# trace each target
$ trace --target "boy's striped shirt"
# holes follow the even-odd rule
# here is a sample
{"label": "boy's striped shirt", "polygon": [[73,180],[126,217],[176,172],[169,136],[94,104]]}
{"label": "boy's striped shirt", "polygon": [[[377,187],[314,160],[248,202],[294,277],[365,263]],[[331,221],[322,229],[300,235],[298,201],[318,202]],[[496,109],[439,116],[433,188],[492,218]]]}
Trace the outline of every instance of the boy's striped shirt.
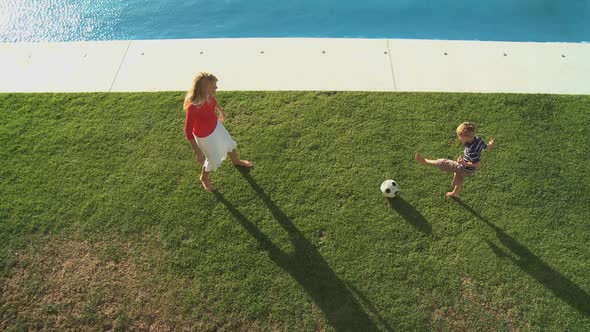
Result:
{"label": "boy's striped shirt", "polygon": [[[487,144],[482,141],[479,137],[474,137],[474,139],[472,142],[465,145],[464,154],[463,158],[465,162],[470,162],[475,163],[480,162],[481,158],[481,151],[487,147]],[[460,165],[466,172],[475,172],[478,168],[468,166]]]}

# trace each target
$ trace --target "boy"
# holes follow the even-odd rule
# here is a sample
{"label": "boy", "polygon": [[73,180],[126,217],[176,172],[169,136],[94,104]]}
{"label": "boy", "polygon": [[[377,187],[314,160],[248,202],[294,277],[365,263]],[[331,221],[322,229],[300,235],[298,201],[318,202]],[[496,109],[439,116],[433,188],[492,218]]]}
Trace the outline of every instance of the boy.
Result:
{"label": "boy", "polygon": [[464,178],[475,173],[480,166],[481,160],[481,151],[484,149],[492,150],[495,145],[493,138],[486,145],[480,138],[475,136],[475,124],[468,122],[463,122],[458,126],[456,131],[459,139],[465,146],[463,155],[459,156],[457,161],[446,159],[440,159],[434,160],[426,159],[417,152],[415,157],[418,162],[425,165],[433,165],[446,172],[450,172],[454,173],[453,183],[454,187],[453,191],[445,193],[445,197],[458,197]]}

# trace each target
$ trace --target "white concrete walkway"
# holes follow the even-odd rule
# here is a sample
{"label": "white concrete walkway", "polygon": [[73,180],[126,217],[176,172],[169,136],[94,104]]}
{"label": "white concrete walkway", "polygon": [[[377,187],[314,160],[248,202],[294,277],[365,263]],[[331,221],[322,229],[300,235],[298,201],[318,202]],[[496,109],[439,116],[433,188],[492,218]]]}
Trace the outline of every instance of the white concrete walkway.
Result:
{"label": "white concrete walkway", "polygon": [[183,91],[189,87],[192,79],[198,71],[210,71],[218,76],[220,90],[307,90],[495,92],[577,94],[590,94],[590,44],[572,43],[531,43],[384,39],[203,39],[46,43],[30,43],[0,44],[0,92]]}

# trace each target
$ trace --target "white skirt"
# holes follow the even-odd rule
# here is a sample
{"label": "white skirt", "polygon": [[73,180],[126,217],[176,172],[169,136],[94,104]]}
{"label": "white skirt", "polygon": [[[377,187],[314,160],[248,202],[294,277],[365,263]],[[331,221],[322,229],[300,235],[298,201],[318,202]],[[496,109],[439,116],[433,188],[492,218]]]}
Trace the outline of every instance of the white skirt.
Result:
{"label": "white skirt", "polygon": [[217,121],[217,125],[212,133],[206,137],[197,137],[195,136],[197,144],[204,154],[206,158],[204,166],[206,172],[215,171],[226,157],[228,153],[236,149],[237,145],[228,132],[224,127],[221,122]]}

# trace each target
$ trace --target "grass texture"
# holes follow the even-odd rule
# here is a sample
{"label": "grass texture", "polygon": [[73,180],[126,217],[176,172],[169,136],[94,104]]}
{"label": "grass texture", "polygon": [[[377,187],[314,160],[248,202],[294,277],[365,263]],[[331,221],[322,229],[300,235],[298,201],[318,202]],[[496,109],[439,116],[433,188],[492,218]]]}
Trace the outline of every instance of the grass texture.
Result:
{"label": "grass texture", "polygon": [[[239,155],[255,162],[253,170],[235,169],[227,160],[211,177],[219,192],[207,194],[198,183],[199,168],[184,132],[183,93],[0,94],[0,330],[48,329],[249,331],[496,330],[590,330],[590,162],[590,97],[552,95],[328,92],[219,92],[217,98],[229,116],[224,124],[238,144]],[[461,199],[445,199],[444,192],[451,189],[451,175],[418,164],[413,157],[417,150],[428,158],[456,158],[463,150],[455,136],[455,126],[464,121],[475,121],[482,139],[496,138],[496,149],[483,152],[482,169],[464,182]],[[402,195],[389,201],[382,197],[378,187],[384,179],[396,179]]]}

